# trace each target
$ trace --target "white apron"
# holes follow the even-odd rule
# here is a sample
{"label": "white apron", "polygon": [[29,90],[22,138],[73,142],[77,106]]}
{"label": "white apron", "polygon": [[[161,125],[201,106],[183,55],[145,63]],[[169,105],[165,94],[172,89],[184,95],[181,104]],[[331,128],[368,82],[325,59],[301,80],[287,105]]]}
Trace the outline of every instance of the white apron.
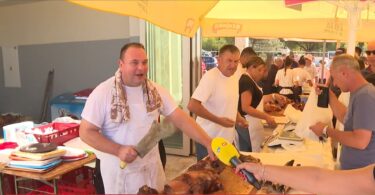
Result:
{"label": "white apron", "polygon": [[[120,161],[118,157],[107,153],[99,153],[98,157],[101,161],[100,166],[106,195],[107,194],[136,194],[141,186],[146,185],[158,190],[162,190],[166,180],[164,171],[160,159],[158,146],[155,146],[147,155],[142,158],[139,157],[131,163],[129,163],[125,169],[120,169]],[[147,114],[144,104],[134,104],[129,106],[131,110],[140,110],[145,112],[137,112],[137,116],[131,114],[130,118],[130,122],[122,123],[115,134],[113,140],[124,145],[136,145],[144,136],[148,131],[153,121],[158,119],[159,114],[157,110]]]}
{"label": "white apron", "polygon": [[[249,131],[252,149],[252,152],[260,152],[261,148],[261,145],[264,140],[264,129],[261,119],[249,115],[245,115],[245,119],[247,120],[249,125],[248,129]],[[264,112],[263,107],[263,97],[256,109],[262,112]],[[261,90],[262,92],[263,93],[262,88],[258,86],[256,82],[252,79],[249,74],[248,75],[253,81],[255,83],[259,90]]]}

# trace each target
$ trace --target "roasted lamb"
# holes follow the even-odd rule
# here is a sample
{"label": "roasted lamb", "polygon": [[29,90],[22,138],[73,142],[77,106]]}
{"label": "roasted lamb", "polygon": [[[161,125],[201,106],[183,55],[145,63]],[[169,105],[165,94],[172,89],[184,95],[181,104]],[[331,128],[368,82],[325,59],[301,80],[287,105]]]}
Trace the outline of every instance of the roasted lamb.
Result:
{"label": "roasted lamb", "polygon": [[[188,168],[186,172],[172,180],[166,184],[160,194],[208,194],[223,190],[223,183],[220,179],[220,174],[227,166],[219,161],[211,161],[207,158],[197,162],[197,163]],[[138,194],[158,194],[157,190],[151,188],[145,185],[140,188]],[[260,162],[260,160],[250,156],[244,155],[240,156],[241,161],[246,162]]]}

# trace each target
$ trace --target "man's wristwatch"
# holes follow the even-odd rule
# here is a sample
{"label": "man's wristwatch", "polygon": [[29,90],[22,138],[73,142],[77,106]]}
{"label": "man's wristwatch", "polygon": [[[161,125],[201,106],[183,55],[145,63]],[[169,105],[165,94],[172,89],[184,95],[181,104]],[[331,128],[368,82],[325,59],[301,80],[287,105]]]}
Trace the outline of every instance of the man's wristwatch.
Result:
{"label": "man's wristwatch", "polygon": [[328,129],[328,125],[327,125],[323,128],[322,135],[324,138],[328,138],[327,129]]}

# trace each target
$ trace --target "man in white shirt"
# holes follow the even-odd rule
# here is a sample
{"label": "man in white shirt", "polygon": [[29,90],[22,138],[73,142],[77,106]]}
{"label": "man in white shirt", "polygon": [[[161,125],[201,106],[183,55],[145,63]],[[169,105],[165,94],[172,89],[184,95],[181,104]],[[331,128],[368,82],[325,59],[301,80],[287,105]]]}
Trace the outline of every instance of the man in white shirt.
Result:
{"label": "man in white shirt", "polygon": [[[164,115],[170,121],[178,128],[192,138],[198,141],[208,149],[210,157],[214,158],[211,149],[211,139],[195,121],[179,108],[175,103],[173,99],[165,89],[153,82],[147,79],[148,65],[148,59],[143,45],[138,43],[130,43],[123,46],[120,53],[120,58],[118,62],[119,67],[114,76],[98,85],[89,97],[82,113],[82,119],[80,129],[80,136],[83,141],[97,150],[96,154],[98,159],[100,159],[100,171],[103,179],[104,189],[106,194],[136,194],[141,186],[146,184],[152,188],[159,190],[163,189],[165,182],[165,174],[160,159],[157,145],[142,158],[138,157],[137,152],[134,147],[148,132],[153,122],[158,120],[160,114]],[[128,164],[125,169],[120,169],[120,161],[124,161]]]}
{"label": "man in white shirt", "polygon": [[[192,96],[188,106],[189,110],[198,116],[196,121],[207,133],[211,138],[222,137],[226,139],[230,142],[234,142],[235,133],[234,126],[236,120],[238,125],[246,127],[247,123],[245,119],[238,114],[237,110],[239,95],[239,90],[238,86],[239,78],[235,73],[240,59],[240,53],[238,48],[233,45],[225,45],[220,49],[218,59],[218,66],[204,74]],[[207,155],[206,148],[196,142],[197,158],[199,160],[203,158]]]}
{"label": "man in white shirt", "polygon": [[313,62],[313,56],[310,54],[308,54],[305,56],[306,64],[304,68],[310,75],[311,78],[313,83],[315,83],[317,78],[317,71],[314,63]]}
{"label": "man in white shirt", "polygon": [[300,102],[300,96],[303,92],[304,91],[308,90],[313,85],[311,77],[309,73],[304,69],[306,62],[305,58],[302,56],[298,63],[299,63],[299,66],[296,68],[292,69],[293,73],[293,79],[294,87],[293,91],[295,96],[295,101]]}

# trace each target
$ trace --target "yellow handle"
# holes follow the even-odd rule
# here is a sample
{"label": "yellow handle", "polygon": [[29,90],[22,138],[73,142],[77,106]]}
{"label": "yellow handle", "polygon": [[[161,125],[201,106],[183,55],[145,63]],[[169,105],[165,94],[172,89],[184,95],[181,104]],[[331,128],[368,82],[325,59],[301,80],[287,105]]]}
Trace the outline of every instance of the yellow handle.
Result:
{"label": "yellow handle", "polygon": [[122,169],[126,168],[127,164],[125,161],[121,161],[120,164],[120,168]]}

